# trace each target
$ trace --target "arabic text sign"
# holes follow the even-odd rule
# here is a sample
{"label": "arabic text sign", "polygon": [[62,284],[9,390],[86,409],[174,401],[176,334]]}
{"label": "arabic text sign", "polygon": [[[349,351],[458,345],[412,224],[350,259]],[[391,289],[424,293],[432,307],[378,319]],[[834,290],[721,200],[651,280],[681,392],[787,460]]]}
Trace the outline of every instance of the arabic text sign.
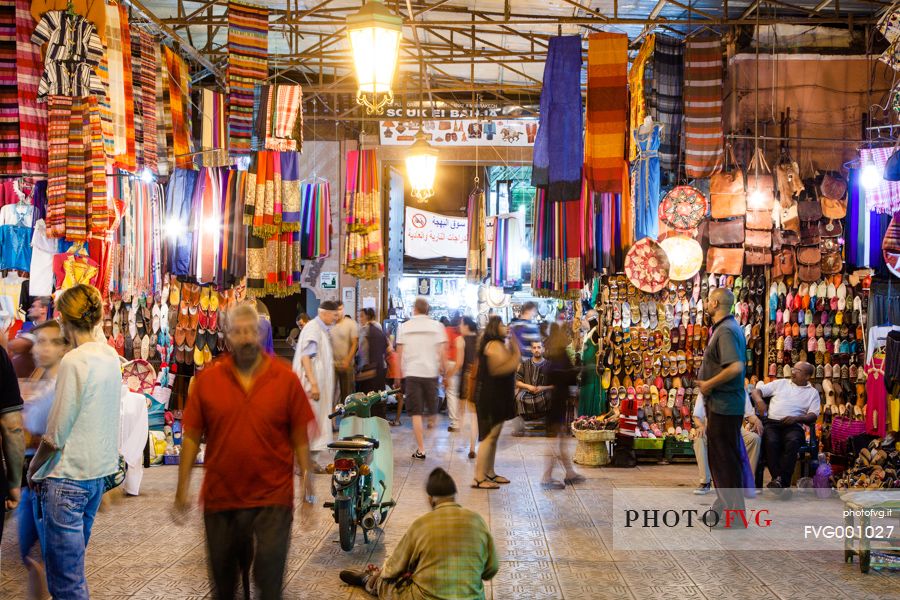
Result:
{"label": "arabic text sign", "polygon": [[404,242],[405,254],[414,258],[427,259],[446,257],[453,258],[466,258],[468,247],[467,219],[447,216],[411,207],[406,207]]}

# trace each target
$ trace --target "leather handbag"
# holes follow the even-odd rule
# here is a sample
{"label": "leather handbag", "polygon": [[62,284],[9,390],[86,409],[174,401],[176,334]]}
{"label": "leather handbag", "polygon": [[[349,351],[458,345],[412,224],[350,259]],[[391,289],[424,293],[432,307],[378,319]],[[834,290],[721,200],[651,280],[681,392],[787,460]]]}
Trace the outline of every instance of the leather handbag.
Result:
{"label": "leather handbag", "polygon": [[847,213],[847,201],[843,199],[837,199],[827,196],[820,197],[823,216],[829,219],[843,219]]}
{"label": "leather handbag", "polygon": [[772,253],[768,247],[761,247],[747,246],[745,249],[745,264],[753,266],[771,265],[773,260]]}
{"label": "leather handbag", "polygon": [[800,246],[797,255],[797,261],[802,265],[818,265],[821,261],[821,248],[817,245],[809,245],[807,246]]}
{"label": "leather handbag", "polygon": [[771,231],[751,230],[747,229],[745,236],[745,244],[748,248],[751,247],[762,248],[768,251],[772,246],[773,237]]}
{"label": "leather handbag", "polygon": [[804,189],[800,176],[798,163],[791,161],[787,161],[776,166],[776,177],[778,186],[779,196],[782,200],[789,199],[798,196]]}
{"label": "leather handbag", "polygon": [[841,252],[841,244],[839,238],[826,237],[822,239],[821,246],[823,254],[837,252]]}
{"label": "leather handbag", "polygon": [[[843,199],[847,191],[847,181],[839,174],[826,173],[820,186],[821,195],[827,198],[834,199]],[[832,217],[835,218],[843,218],[841,217]]]}
{"label": "leather handbag", "polygon": [[818,226],[818,223],[814,222],[804,222],[801,224],[800,239],[800,243],[804,245],[814,244],[818,245],[821,241],[821,237]]}
{"label": "leather handbag", "polygon": [[799,233],[800,229],[800,223],[798,203],[794,201],[787,201],[781,200],[781,207],[780,216],[781,226],[783,229],[793,231]]}
{"label": "leather handbag", "polygon": [[775,229],[773,242],[773,246],[777,249],[786,246],[798,246],[800,242],[799,232],[780,229]]}
{"label": "leather handbag", "polygon": [[826,274],[833,274],[840,273],[843,268],[843,261],[841,252],[833,252],[822,254],[821,267],[822,272]]}
{"label": "leather handbag", "polygon": [[[744,215],[746,211],[746,194],[744,186],[744,177],[742,171],[738,168],[734,158],[733,151],[729,145],[726,150],[725,160],[722,171],[713,174],[710,178],[710,194],[711,216],[715,219],[725,219]],[[729,155],[736,168],[731,174],[726,172]]]}
{"label": "leather handbag", "polygon": [[809,265],[799,264],[797,271],[798,278],[802,281],[808,283],[815,282],[821,279],[822,274],[820,264],[816,263],[815,265]]}
{"label": "leather handbag", "polygon": [[840,220],[827,219],[819,222],[818,227],[821,237],[828,238],[840,237],[843,233],[843,226]]}
{"label": "leather handbag", "polygon": [[807,222],[820,220],[823,216],[821,203],[817,200],[806,199],[798,201],[798,214],[801,221]]}
{"label": "leather handbag", "polygon": [[709,221],[709,240],[711,245],[719,246],[743,243],[745,238],[745,223],[743,218],[722,221]]}
{"label": "leather handbag", "polygon": [[772,211],[771,209],[748,209],[746,216],[746,228],[749,230],[771,230],[773,226]]}
{"label": "leather handbag", "polygon": [[729,275],[739,275],[742,273],[744,260],[744,248],[720,248],[712,246],[707,252],[706,271],[710,273]]}
{"label": "leather handbag", "polygon": [[794,248],[786,247],[775,253],[772,264],[772,277],[779,277],[791,275],[795,272],[796,266],[796,254]]}
{"label": "leather handbag", "polygon": [[747,182],[748,198],[754,209],[772,210],[775,202],[775,181],[770,168],[761,149],[757,149],[747,168]]}

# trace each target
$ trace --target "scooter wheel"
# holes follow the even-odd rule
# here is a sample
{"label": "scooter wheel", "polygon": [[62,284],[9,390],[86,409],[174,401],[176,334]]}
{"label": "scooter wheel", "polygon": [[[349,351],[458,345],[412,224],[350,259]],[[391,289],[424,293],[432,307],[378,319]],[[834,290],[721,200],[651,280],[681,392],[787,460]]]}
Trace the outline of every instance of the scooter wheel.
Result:
{"label": "scooter wheel", "polygon": [[342,549],[347,552],[351,551],[354,547],[357,530],[357,525],[355,517],[353,514],[353,506],[351,498],[343,498],[336,500],[335,504],[339,529],[340,544]]}

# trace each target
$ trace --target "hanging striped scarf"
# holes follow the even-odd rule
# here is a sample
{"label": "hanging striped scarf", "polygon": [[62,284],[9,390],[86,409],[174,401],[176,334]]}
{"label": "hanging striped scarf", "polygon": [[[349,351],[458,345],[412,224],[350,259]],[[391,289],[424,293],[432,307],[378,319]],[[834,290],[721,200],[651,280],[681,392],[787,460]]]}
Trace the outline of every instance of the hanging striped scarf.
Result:
{"label": "hanging striped scarf", "polygon": [[172,142],[175,164],[178,168],[190,168],[194,165],[190,155],[190,116],[186,108],[190,98],[190,89],[187,80],[188,68],[183,59],[166,46],[164,49],[167,65],[172,131]]}
{"label": "hanging striped scarf", "polygon": [[722,95],[723,75],[721,37],[715,34],[687,39],[684,60],[684,91],[685,175],[689,178],[700,178],[709,177],[723,161],[724,154],[722,121],[723,107]]}
{"label": "hanging striped scarf", "polygon": [[21,150],[20,143],[17,63],[16,32],[16,0],[0,0],[0,174],[19,174],[22,170]]}
{"label": "hanging striped scarf", "polygon": [[138,32],[140,37],[141,55],[141,85],[142,109],[143,137],[142,141],[143,165],[154,173],[158,171],[158,142],[157,119],[157,82],[159,67],[159,49],[152,36],[141,28]]}
{"label": "hanging striped scarf", "polygon": [[[641,126],[647,113],[646,91],[644,86],[647,67],[653,57],[655,45],[655,34],[650,34],[645,40],[628,74],[628,88],[630,92],[630,114],[628,131],[633,131]],[[629,160],[633,161],[637,158],[638,150],[636,142],[633,136],[629,135]]]}
{"label": "hanging striped scarf", "polygon": [[16,32],[16,66],[18,93],[19,125],[22,168],[22,173],[45,173],[48,167],[47,144],[47,104],[37,102],[37,91],[43,69],[43,63],[39,46],[30,41],[36,25],[30,13],[31,0],[16,0],[15,16]]}
{"label": "hanging striped scarf", "polygon": [[157,83],[158,147],[157,147],[159,176],[166,176],[175,168],[174,159],[171,104],[169,86],[169,77],[167,59],[160,46],[156,45],[155,57],[159,66],[160,74]]}
{"label": "hanging striped scarf", "polygon": [[331,213],[330,202],[330,184],[326,181],[316,183],[302,183],[301,188],[302,205],[301,214],[301,232],[302,258],[309,259],[326,257],[330,252],[330,240],[331,236],[330,217]]}
{"label": "hanging striped scarf", "polygon": [[469,195],[467,204],[468,234],[468,248],[466,268],[466,280],[470,283],[481,283],[487,275],[487,251],[485,238],[486,232],[486,224],[485,219],[486,215],[485,196],[484,192],[480,187],[476,187]]}
{"label": "hanging striped scarf", "polygon": [[651,90],[655,97],[652,105],[656,113],[651,113],[655,120],[664,127],[659,151],[661,171],[678,174],[679,166],[683,106],[682,91],[684,75],[684,65],[683,58],[684,46],[682,42],[674,37],[663,35],[656,35],[653,64],[654,83]]}
{"label": "hanging striped scarf", "polygon": [[[591,33],[588,40],[587,99],[584,171],[592,190],[598,192],[621,192],[621,166],[624,160],[627,120],[628,91],[627,86],[628,40],[627,35],[614,33]],[[573,189],[568,196],[557,198],[565,200],[577,198]]]}
{"label": "hanging striped scarf", "polygon": [[118,4],[107,4],[107,50],[106,54],[108,66],[110,111],[112,121],[112,156],[119,156],[127,153],[126,98],[125,85],[125,72],[123,48],[122,28]]}
{"label": "hanging striped scarf", "polygon": [[73,98],[61,96],[48,96],[47,100],[48,108],[48,176],[47,199],[47,215],[46,224],[49,237],[64,238],[66,233],[65,210],[67,183],[67,169],[69,142],[69,122]]}
{"label": "hanging striped scarf", "polygon": [[228,151],[224,149],[224,95],[209,89],[202,89],[201,94],[201,149],[205,151],[219,149],[219,152],[206,152],[201,156],[202,164],[206,166],[223,166],[229,163]]}
{"label": "hanging striped scarf", "polygon": [[90,142],[89,147],[90,199],[91,220],[90,227],[91,235],[97,237],[105,236],[111,225],[112,212],[109,206],[109,200],[107,192],[106,159],[104,148],[103,136],[99,100],[95,97],[90,97],[87,105]]}
{"label": "hanging striped scarf", "polygon": [[302,88],[298,85],[276,85],[270,87],[271,93],[268,97],[266,116],[266,132],[265,145],[266,149],[285,151],[297,151],[302,150]]}
{"label": "hanging striped scarf", "polygon": [[143,61],[140,31],[136,28],[130,31],[130,48],[132,67],[133,105],[133,113],[134,129],[133,133],[135,164],[144,166],[143,145],[144,132],[143,111]]}
{"label": "hanging striped scarf", "polygon": [[582,220],[582,206],[579,200],[560,202],[548,202],[545,191],[539,189],[535,199],[535,226],[534,233],[532,279],[531,285],[536,295],[568,299],[578,299],[584,285],[582,277],[583,273],[581,252],[584,230]]}
{"label": "hanging striped scarf", "polygon": [[73,99],[69,116],[68,143],[68,161],[66,166],[67,176],[65,203],[65,223],[66,239],[75,242],[88,240],[88,209],[86,201],[87,191],[86,165],[90,158],[90,138],[89,127],[86,127],[87,115],[87,103],[81,99]]}
{"label": "hanging striped scarf", "polygon": [[264,7],[235,0],[229,0],[227,12],[228,22],[228,65],[227,69],[228,101],[228,123],[229,149],[236,153],[249,153],[251,149],[254,95],[254,85],[267,77],[268,33],[269,10]]}
{"label": "hanging striped scarf", "polygon": [[300,202],[299,153],[291,151],[280,152],[281,171],[281,192],[280,227],[281,231],[289,231],[294,232],[300,230]]}
{"label": "hanging striped scarf", "polygon": [[345,272],[358,278],[368,280],[381,278],[384,274],[384,263],[380,224],[380,213],[381,207],[377,168],[377,158],[374,150],[348,151],[346,177],[346,193],[344,201],[344,213],[347,225],[344,248],[344,266]]}

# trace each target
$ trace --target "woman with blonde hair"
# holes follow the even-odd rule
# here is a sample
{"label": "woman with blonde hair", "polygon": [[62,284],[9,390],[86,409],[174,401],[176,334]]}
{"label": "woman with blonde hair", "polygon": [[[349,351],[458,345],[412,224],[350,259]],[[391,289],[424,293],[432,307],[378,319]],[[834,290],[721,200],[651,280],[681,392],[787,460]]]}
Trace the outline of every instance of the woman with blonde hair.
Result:
{"label": "woman with blonde hair", "polygon": [[95,516],[106,488],[105,480],[119,470],[118,449],[121,378],[119,358],[115,350],[94,336],[94,330],[102,317],[102,302],[99,290],[89,285],[79,284],[68,289],[60,295],[56,305],[62,328],[71,350],[60,361],[54,400],[42,440],[28,470],[28,478],[37,496],[42,517],[41,540],[49,591],[53,597],[74,600],[89,599],[84,569],[85,553]]}

